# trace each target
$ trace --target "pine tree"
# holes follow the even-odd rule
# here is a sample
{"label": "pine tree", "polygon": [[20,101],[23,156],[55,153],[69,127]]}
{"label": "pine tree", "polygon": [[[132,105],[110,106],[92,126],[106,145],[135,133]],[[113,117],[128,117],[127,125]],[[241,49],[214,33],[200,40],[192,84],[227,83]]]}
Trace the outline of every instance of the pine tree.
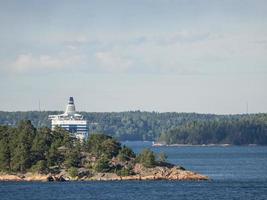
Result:
{"label": "pine tree", "polygon": [[24,172],[31,167],[32,163],[32,159],[31,146],[33,140],[36,132],[36,130],[33,126],[30,121],[21,121],[18,127],[16,132],[17,138],[13,140],[15,141],[14,144],[15,147],[13,153],[11,162],[12,170]]}
{"label": "pine tree", "polygon": [[33,162],[35,163],[40,160],[45,160],[46,158],[47,153],[51,145],[53,137],[52,139],[52,137],[51,130],[47,128],[42,128],[38,130],[32,144],[31,150],[33,155]]}
{"label": "pine tree", "polygon": [[10,171],[10,166],[11,154],[9,144],[9,136],[8,127],[4,126],[1,126],[0,129],[0,171]]}
{"label": "pine tree", "polygon": [[138,155],[137,160],[137,162],[141,163],[144,166],[149,168],[155,166],[155,154],[149,149],[145,149]]}

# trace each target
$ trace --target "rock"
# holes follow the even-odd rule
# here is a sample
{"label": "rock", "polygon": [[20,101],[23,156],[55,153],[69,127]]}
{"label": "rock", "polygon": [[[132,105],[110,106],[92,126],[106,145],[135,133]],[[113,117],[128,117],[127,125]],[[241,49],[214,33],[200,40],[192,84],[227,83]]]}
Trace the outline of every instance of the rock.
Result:
{"label": "rock", "polygon": [[87,178],[92,176],[92,174],[88,169],[84,168],[79,168],[78,171],[78,177],[81,178]]}
{"label": "rock", "polygon": [[208,177],[189,171],[185,170],[183,167],[177,166],[169,167],[161,166],[157,166],[153,168],[146,168],[139,164],[136,164],[134,170],[134,171],[136,174],[140,174],[142,180],[208,180]]}
{"label": "rock", "polygon": [[44,174],[35,174],[29,173],[17,175],[7,174],[0,174],[0,181],[59,181],[59,182],[71,180],[86,180],[111,181],[118,180],[116,181],[123,180],[180,180],[192,180],[196,181],[201,180],[209,180],[209,177],[190,171],[186,170],[182,167],[178,166],[166,165],[165,164],[151,168],[146,168],[140,164],[135,164],[133,170],[135,175],[124,176],[120,176],[114,173],[100,173],[92,174],[88,169],[84,168],[78,168],[78,177],[75,179],[70,178],[68,174],[65,170],[61,170],[60,173],[43,175]]}
{"label": "rock", "polygon": [[0,174],[0,181],[47,181],[47,179],[48,175],[33,173],[27,173],[25,174]]}
{"label": "rock", "polygon": [[50,182],[55,181],[60,182],[64,182],[67,180],[61,175],[56,175],[52,176],[54,175],[49,175],[46,180]]}
{"label": "rock", "polygon": [[158,166],[171,168],[176,166],[173,164],[161,161],[160,161],[155,164]]}
{"label": "rock", "polygon": [[35,173],[26,173],[23,179],[25,181],[40,181],[44,182],[48,180],[47,179],[48,175]]}
{"label": "rock", "polygon": [[122,180],[121,177],[114,173],[97,173],[97,174],[88,179],[89,180],[99,180],[103,181],[116,180]]}
{"label": "rock", "polygon": [[119,176],[114,173],[98,173],[86,180],[112,181],[110,180],[208,180],[208,177],[186,170],[183,168],[179,166],[166,167],[166,165],[164,166],[157,166],[153,168],[146,168],[139,164],[134,165],[134,171],[135,175],[125,176]]}
{"label": "rock", "polygon": [[1,174],[0,177],[0,181],[22,181],[23,179],[16,175],[6,174]]}
{"label": "rock", "polygon": [[54,179],[52,175],[50,175],[47,177],[47,181],[50,182],[54,181]]}
{"label": "rock", "polygon": [[54,180],[60,182],[65,182],[67,180],[61,175],[59,176],[54,176]]}

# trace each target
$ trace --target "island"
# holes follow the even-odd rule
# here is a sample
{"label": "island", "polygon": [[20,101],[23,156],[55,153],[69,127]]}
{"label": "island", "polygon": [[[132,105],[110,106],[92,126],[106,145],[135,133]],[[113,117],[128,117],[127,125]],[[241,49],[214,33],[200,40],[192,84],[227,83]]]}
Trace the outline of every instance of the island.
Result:
{"label": "island", "polygon": [[0,126],[0,181],[91,181],[136,180],[192,180],[196,181],[203,180],[210,180],[207,176],[202,175],[195,172],[189,171],[180,166],[176,166],[165,161],[167,156],[163,153],[157,155],[149,149],[145,149],[137,155],[129,148],[125,146],[110,136],[97,133],[91,134],[87,140],[81,141],[74,137],[68,132],[61,128],[57,128],[53,131],[48,128],[40,128],[36,129],[29,120],[19,122],[18,127],[6,126]]}

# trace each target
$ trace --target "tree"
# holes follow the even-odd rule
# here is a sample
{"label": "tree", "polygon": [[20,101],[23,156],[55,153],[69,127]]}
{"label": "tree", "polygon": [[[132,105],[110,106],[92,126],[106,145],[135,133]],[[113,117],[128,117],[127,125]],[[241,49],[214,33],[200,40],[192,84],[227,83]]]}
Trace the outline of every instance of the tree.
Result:
{"label": "tree", "polygon": [[36,162],[36,164],[31,167],[31,171],[34,172],[42,173],[46,173],[48,169],[47,164],[48,163],[44,160],[40,160]]}
{"label": "tree", "polygon": [[110,169],[109,163],[109,159],[105,156],[104,156],[99,159],[97,161],[94,168],[96,172],[108,172]]}
{"label": "tree", "polygon": [[9,145],[9,140],[10,140],[9,136],[8,127],[4,126],[0,126],[0,171],[10,171],[11,167],[10,168],[11,157],[11,153]]}
{"label": "tree", "polygon": [[154,167],[156,162],[155,161],[155,156],[153,152],[154,151],[152,151],[149,149],[145,149],[138,155],[137,160],[137,162],[141,163],[144,167],[151,168],[149,167]]}
{"label": "tree", "polygon": [[131,159],[136,157],[135,153],[129,148],[124,145],[120,151],[119,152],[118,156],[117,156],[120,161],[127,161],[131,160]]}
{"label": "tree", "polygon": [[75,167],[79,167],[80,166],[81,158],[80,152],[79,149],[75,149],[73,150],[69,150],[65,156],[65,161],[64,163],[67,168]]}
{"label": "tree", "polygon": [[71,177],[74,178],[78,176],[78,169],[76,167],[72,167],[68,169],[68,172]]}
{"label": "tree", "polygon": [[85,145],[85,150],[90,153],[97,157],[106,156],[107,158],[111,158],[117,156],[118,153],[121,148],[120,145],[122,145],[111,137],[103,134],[91,134],[86,144]]}
{"label": "tree", "polygon": [[17,137],[15,141],[15,149],[14,149],[11,161],[12,170],[24,172],[31,167],[32,163],[31,145],[34,137],[35,135],[36,129],[34,128],[29,120],[25,121],[21,121],[18,126],[17,133]]}
{"label": "tree", "polygon": [[134,173],[132,168],[130,167],[126,168],[128,167],[123,167],[119,170],[117,170],[115,171],[117,175],[122,176],[127,176],[135,174]]}
{"label": "tree", "polygon": [[103,141],[101,145],[101,147],[103,154],[109,158],[116,157],[118,154],[121,148],[120,145],[120,143],[113,139],[108,139],[104,141]]}
{"label": "tree", "polygon": [[91,134],[89,137],[89,138],[85,145],[85,150],[88,152],[92,153],[94,156],[99,157],[100,157],[103,152],[104,149],[103,148],[102,143],[106,140],[111,139],[111,137],[103,134]]}
{"label": "tree", "polygon": [[51,130],[47,128],[40,128],[42,129],[38,129],[38,130],[32,144],[31,150],[33,157],[32,159],[35,161],[41,160],[45,160],[47,155],[47,153],[51,145],[53,138],[52,133],[51,135]]}

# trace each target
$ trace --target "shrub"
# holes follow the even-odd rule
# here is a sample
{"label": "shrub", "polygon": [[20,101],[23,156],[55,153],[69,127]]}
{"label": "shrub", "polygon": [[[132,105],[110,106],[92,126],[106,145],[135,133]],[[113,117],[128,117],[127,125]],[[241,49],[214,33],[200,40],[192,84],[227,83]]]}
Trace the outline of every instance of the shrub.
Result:
{"label": "shrub", "polygon": [[46,172],[48,168],[47,169],[47,164],[45,160],[41,160],[39,161],[34,165],[31,167],[31,171],[33,172],[44,173]]}
{"label": "shrub", "polygon": [[144,167],[148,167],[148,168],[156,166],[155,165],[155,156],[154,152],[149,149],[144,149],[138,156],[136,160],[137,162],[142,164]]}
{"label": "shrub", "polygon": [[76,167],[72,167],[68,169],[68,174],[73,178],[77,177],[78,175],[78,169]]}
{"label": "shrub", "polygon": [[74,167],[79,167],[81,160],[80,152],[77,150],[73,150],[66,153],[68,154],[65,155],[66,159],[65,157],[65,161],[64,163],[67,168]]}
{"label": "shrub", "polygon": [[134,174],[132,168],[126,168],[125,167],[121,168],[121,169],[116,171],[116,174],[120,176],[126,176],[133,175]]}
{"label": "shrub", "polygon": [[96,172],[106,172],[110,170],[109,161],[107,157],[103,157],[98,160],[97,161],[94,167],[94,168]]}
{"label": "shrub", "polygon": [[128,161],[132,158],[135,158],[135,155],[133,151],[129,148],[125,146],[123,146],[121,150],[119,152],[118,156],[117,156],[120,161]]}

